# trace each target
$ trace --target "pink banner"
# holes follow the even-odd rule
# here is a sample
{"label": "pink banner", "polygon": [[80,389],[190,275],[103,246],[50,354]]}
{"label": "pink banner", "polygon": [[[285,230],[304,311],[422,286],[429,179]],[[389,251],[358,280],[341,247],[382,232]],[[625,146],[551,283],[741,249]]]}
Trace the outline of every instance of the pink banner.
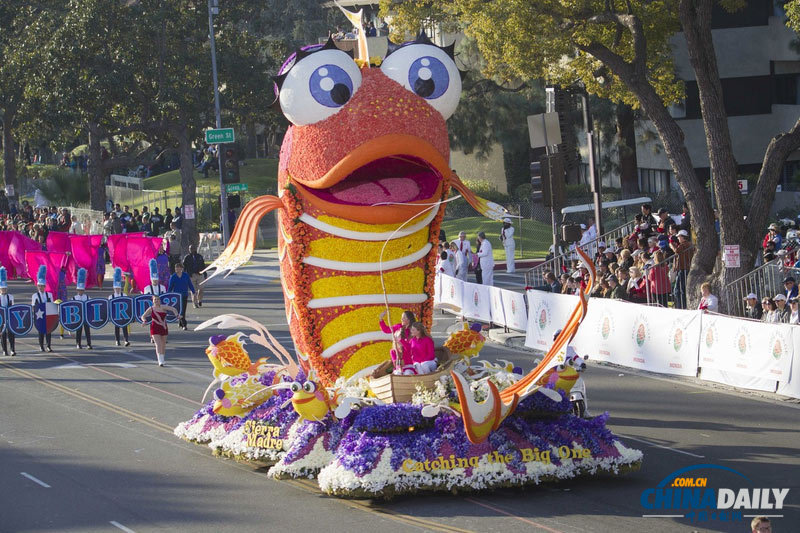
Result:
{"label": "pink banner", "polygon": [[128,236],[126,240],[126,249],[127,261],[134,278],[138,290],[140,291],[149,284],[150,280],[149,261],[156,258],[158,246],[152,237]]}
{"label": "pink banner", "polygon": [[[96,268],[100,243],[102,236],[70,234],[69,241],[73,258],[77,268],[83,268],[87,270],[87,276],[86,289],[91,288],[97,285]],[[100,237],[100,239],[93,238]]]}
{"label": "pink banner", "polygon": [[41,251],[41,245],[34,240],[15,231],[0,231],[0,263],[6,267],[9,279],[22,278],[28,278],[28,271],[25,256],[25,251]]}
{"label": "pink banner", "polygon": [[77,267],[70,253],[42,251],[25,251],[25,260],[27,265],[28,277],[35,285],[39,266],[43,264],[47,267],[46,284],[46,290],[51,292],[57,295],[59,272],[63,265],[67,270],[67,285],[75,284],[76,279]]}
{"label": "pink banner", "polygon": [[63,253],[67,252],[71,252],[70,234],[63,232],[49,231],[46,240],[47,251],[54,252],[59,252]]}

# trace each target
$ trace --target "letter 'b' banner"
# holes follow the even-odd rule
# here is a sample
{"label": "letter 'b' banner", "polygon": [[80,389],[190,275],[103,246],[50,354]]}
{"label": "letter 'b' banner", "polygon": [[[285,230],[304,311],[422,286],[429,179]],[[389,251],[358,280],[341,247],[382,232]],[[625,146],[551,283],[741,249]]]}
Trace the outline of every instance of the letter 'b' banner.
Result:
{"label": "letter 'b' banner", "polygon": [[64,301],[59,306],[59,316],[60,322],[63,328],[68,331],[73,332],[79,329],[83,325],[84,319],[84,309],[83,302],[79,301]]}

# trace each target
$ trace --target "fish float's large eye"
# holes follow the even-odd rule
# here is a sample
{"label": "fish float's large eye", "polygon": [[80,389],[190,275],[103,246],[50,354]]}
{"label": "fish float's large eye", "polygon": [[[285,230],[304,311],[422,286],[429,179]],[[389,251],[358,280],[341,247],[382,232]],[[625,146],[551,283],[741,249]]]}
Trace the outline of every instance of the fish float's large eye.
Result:
{"label": "fish float's large eye", "polygon": [[304,387],[298,382],[293,382],[290,387],[291,391],[294,392],[298,392]]}
{"label": "fish float's large eye", "polygon": [[303,385],[303,390],[308,393],[314,393],[316,390],[316,384],[310,381],[306,381]]}
{"label": "fish float's large eye", "polygon": [[389,54],[381,65],[381,69],[386,75],[412,92],[423,98],[441,114],[446,120],[453,114],[458,104],[462,87],[460,73],[454,61],[446,51],[432,44],[412,43],[401,47]]}
{"label": "fish float's large eye", "polygon": [[298,126],[316,123],[334,114],[346,104],[359,87],[362,81],[360,70],[349,54],[337,49],[322,49],[299,60],[288,72],[282,82],[279,93],[279,100],[282,111],[288,120]]}

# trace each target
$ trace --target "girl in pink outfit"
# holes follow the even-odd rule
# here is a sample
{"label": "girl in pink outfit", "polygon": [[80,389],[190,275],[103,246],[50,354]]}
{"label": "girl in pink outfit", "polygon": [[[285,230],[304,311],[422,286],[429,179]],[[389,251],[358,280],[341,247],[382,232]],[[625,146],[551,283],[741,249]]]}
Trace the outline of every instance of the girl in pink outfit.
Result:
{"label": "girl in pink outfit", "polygon": [[[392,334],[395,340],[395,344],[400,352],[400,360],[403,361],[403,371],[407,368],[413,369],[411,358],[411,326],[415,321],[415,317],[412,311],[404,311],[402,315],[400,324],[395,324],[390,328],[383,320],[387,313],[385,310],[379,317],[379,323],[381,330],[385,333]],[[398,354],[394,348],[390,352],[392,360],[397,367],[398,360]]]}
{"label": "girl in pink outfit", "polygon": [[426,374],[434,372],[437,367],[433,340],[428,333],[424,325],[420,322],[416,322],[411,325],[411,357],[413,365],[413,374]]}

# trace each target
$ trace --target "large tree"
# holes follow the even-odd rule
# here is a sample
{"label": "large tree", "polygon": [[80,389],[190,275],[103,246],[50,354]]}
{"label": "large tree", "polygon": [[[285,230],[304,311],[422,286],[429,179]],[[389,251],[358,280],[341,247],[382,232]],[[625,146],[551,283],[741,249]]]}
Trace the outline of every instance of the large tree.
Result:
{"label": "large tree", "polygon": [[[800,118],[789,131],[774,137],[766,149],[750,209],[746,212],[737,186],[738,170],[732,147],[711,29],[712,0],[641,0],[637,1],[587,0],[578,2],[555,0],[497,0],[490,2],[471,0],[447,0],[435,3],[420,0],[395,3],[395,24],[419,28],[420,5],[432,8],[449,20],[458,21],[465,32],[475,38],[487,64],[487,73],[508,79],[540,77],[565,86],[580,80],[590,93],[610,98],[640,109],[653,123],[691,212],[697,247],[689,277],[690,294],[696,295],[696,285],[707,279],[723,285],[751,270],[757,253],[759,232],[764,228],[781,169],[789,154],[800,147]],[[717,238],[711,201],[702,181],[697,175],[678,122],[670,115],[667,106],[683,99],[683,84],[676,76],[669,42],[679,31],[686,42],[690,63],[695,73],[714,190],[719,205],[721,238]],[[741,268],[723,268],[718,258],[720,244],[741,244],[742,262]],[[800,7],[788,3],[791,24],[800,25]],[[720,0],[724,8],[735,11],[744,5],[743,0]]]}

